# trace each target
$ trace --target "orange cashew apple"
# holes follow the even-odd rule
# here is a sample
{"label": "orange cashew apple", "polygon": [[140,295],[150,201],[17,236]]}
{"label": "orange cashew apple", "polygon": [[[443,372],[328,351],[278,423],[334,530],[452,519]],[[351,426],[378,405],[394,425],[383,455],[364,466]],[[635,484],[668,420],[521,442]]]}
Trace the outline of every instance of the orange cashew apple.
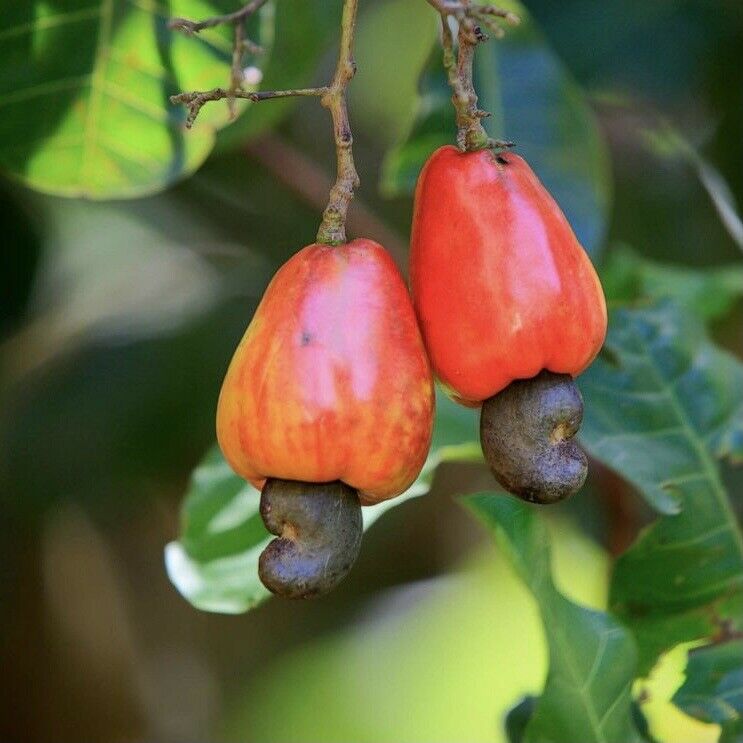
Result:
{"label": "orange cashew apple", "polygon": [[[268,287],[231,362],[222,387],[217,410],[217,436],[223,454],[235,471],[263,491],[261,511],[269,530],[281,537],[272,543],[275,554],[262,556],[261,577],[270,589],[285,595],[306,596],[328,591],[350,568],[360,543],[361,523],[359,505],[370,505],[398,495],[410,486],[422,469],[431,441],[434,406],[432,375],[407,289],[389,254],[373,240],[359,239],[337,246],[315,244],[305,247],[280,268]],[[338,519],[344,512],[346,526],[326,535],[307,553],[307,537],[326,520]],[[342,531],[343,553],[336,562],[325,553]],[[307,504],[303,514],[296,513],[300,501]],[[294,512],[291,519],[280,515],[288,510]]]}

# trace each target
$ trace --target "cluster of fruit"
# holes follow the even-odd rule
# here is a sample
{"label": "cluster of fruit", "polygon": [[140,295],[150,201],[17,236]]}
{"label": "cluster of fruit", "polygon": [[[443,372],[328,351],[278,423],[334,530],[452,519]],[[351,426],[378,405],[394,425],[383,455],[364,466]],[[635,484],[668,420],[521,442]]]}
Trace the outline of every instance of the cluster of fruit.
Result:
{"label": "cluster of fruit", "polygon": [[293,256],[273,278],[230,364],[218,403],[217,436],[224,455],[236,472],[261,490],[261,513],[268,530],[277,536],[261,556],[259,570],[262,581],[272,592],[293,597],[315,596],[331,589],[349,570],[359,552],[362,530],[361,507],[394,497],[408,488],[420,472],[430,446],[434,413],[433,371],[449,394],[463,405],[480,406],[483,455],[504,488],[532,502],[551,503],[579,490],[586,476],[586,457],[573,439],[582,419],[582,399],[571,379],[585,369],[597,354],[606,336],[606,307],[599,279],[560,209],[523,159],[514,154],[485,150],[463,153],[448,145],[433,153],[422,172],[416,189],[410,260],[411,299],[402,277],[386,251],[371,239],[357,239],[339,246],[312,244]]}

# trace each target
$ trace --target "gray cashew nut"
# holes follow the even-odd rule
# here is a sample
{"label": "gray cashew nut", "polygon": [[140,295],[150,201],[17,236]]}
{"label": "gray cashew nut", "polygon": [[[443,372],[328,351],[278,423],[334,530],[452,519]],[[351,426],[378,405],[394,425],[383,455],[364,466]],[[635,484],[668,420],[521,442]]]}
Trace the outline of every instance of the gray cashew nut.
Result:
{"label": "gray cashew nut", "polygon": [[270,542],[259,558],[259,578],[272,593],[290,598],[309,598],[327,593],[347,575],[359,554],[363,529],[361,509],[357,491],[340,481],[325,483],[311,483],[268,478],[261,493],[260,512],[267,529],[278,537]]}
{"label": "gray cashew nut", "polygon": [[486,460],[498,481],[505,489],[527,501],[542,504],[551,504],[572,495],[582,487],[587,475],[587,457],[573,437],[579,429],[583,415],[583,401],[571,375],[543,371],[534,378],[514,381],[506,388],[483,403],[480,424],[481,443]]}

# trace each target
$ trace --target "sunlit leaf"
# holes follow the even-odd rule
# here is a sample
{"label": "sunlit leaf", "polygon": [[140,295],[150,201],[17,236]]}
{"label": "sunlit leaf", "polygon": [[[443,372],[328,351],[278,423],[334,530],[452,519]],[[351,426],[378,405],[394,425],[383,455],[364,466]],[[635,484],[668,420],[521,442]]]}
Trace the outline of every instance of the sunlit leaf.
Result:
{"label": "sunlit leaf", "polygon": [[[509,28],[504,39],[480,45],[476,52],[476,85],[480,98],[479,105],[494,115],[484,122],[492,136],[516,141],[518,153],[524,156],[563,209],[582,243],[592,255],[596,255],[603,240],[610,197],[608,159],[594,116],[582,93],[548,45],[536,25],[522,6],[510,1],[506,6],[521,15],[522,23],[518,28]],[[437,46],[421,79],[416,118],[408,134],[385,158],[381,187],[387,195],[411,193],[425,160],[437,147],[455,141],[454,111],[441,61],[441,51]]]}
{"label": "sunlit leaf", "polygon": [[[165,552],[166,567],[171,580],[185,598],[198,608],[221,613],[239,613],[254,607],[270,595],[257,578],[258,557],[272,537],[266,531],[258,512],[260,493],[233,473],[215,446],[193,474],[182,512],[182,530],[180,540],[167,545]],[[419,477],[406,492],[394,499],[363,509],[364,527],[368,528],[386,511],[410,499],[428,493],[436,468],[442,462],[452,460],[480,461],[482,456],[477,437],[475,411],[457,405],[440,395],[437,401],[437,414],[432,447]]]}
{"label": "sunlit leaf", "polygon": [[640,705],[637,701],[633,701],[631,708],[631,711],[636,729],[642,740],[648,743],[657,743],[657,742],[650,732],[648,720],[643,711]]}
{"label": "sunlit leaf", "polygon": [[637,654],[632,636],[608,614],[576,605],[561,594],[553,584],[548,532],[533,507],[510,497],[494,494],[484,493],[466,497],[463,502],[495,535],[514,567],[537,601],[550,651],[550,665],[545,687],[524,730],[522,741],[548,743],[600,743],[641,741],[631,715],[631,686],[635,676]]}
{"label": "sunlit leaf", "polygon": [[[205,89],[228,84],[231,49],[230,28],[211,29],[192,37],[167,30],[169,17],[180,16],[198,19],[235,9],[231,0],[174,0],[165,3],[154,0],[68,0],[63,3],[37,1],[4,3],[0,39],[0,167],[34,188],[59,195],[98,198],[130,197],[156,191],[198,167],[212,149],[216,130],[228,122],[227,104],[208,105],[190,133],[183,128],[184,108],[170,104],[169,96],[182,90]],[[273,15],[269,5],[251,25],[251,32],[259,42],[269,33]]]}
{"label": "sunlit leaf", "polygon": [[642,532],[630,549],[617,560],[612,583],[612,607],[639,638],[641,673],[650,668],[660,652],[680,642],[713,635],[728,620],[739,624],[743,618],[743,539],[716,464],[718,457],[740,462],[743,457],[743,364],[710,342],[699,320],[669,301],[656,306],[614,312],[609,321],[610,330],[604,351],[579,381],[586,405],[581,438],[590,453],[623,476],[663,515]]}

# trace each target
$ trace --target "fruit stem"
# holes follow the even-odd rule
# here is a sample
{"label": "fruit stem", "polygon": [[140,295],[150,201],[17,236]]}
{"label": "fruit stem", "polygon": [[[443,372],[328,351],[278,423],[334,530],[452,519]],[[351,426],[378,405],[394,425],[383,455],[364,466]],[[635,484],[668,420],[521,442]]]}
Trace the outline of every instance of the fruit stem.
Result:
{"label": "fruit stem", "polygon": [[458,37],[458,53],[455,58],[453,47],[453,35],[446,15],[442,15],[442,35],[444,51],[444,63],[452,90],[452,101],[456,112],[457,134],[457,146],[464,151],[473,151],[487,147],[488,135],[481,122],[482,114],[477,107],[478,97],[473,85],[473,67],[474,51],[477,41],[471,41],[470,33],[474,33],[474,29],[468,29],[463,19],[459,24]]}
{"label": "fruit stem", "polygon": [[[456,111],[457,135],[457,145],[461,151],[512,147],[512,142],[490,138],[480,120],[491,115],[477,107],[478,98],[473,81],[473,67],[474,51],[477,44],[488,39],[479,24],[484,24],[497,37],[503,36],[503,30],[495,24],[495,17],[501,18],[515,26],[519,21],[518,16],[489,5],[472,4],[466,0],[426,0],[441,14],[442,32],[443,62],[452,92],[452,102]],[[455,55],[453,34],[448,21],[451,16],[458,21],[458,49]]]}
{"label": "fruit stem", "polygon": [[360,183],[353,157],[352,147],[353,139],[349,121],[345,90],[356,72],[356,64],[353,55],[353,44],[358,0],[344,0],[341,24],[341,36],[338,60],[333,81],[321,99],[321,104],[329,110],[332,116],[337,162],[337,178],[330,192],[329,199],[317,235],[317,242],[332,245],[346,243],[345,223],[349,204],[353,196],[354,190]]}

